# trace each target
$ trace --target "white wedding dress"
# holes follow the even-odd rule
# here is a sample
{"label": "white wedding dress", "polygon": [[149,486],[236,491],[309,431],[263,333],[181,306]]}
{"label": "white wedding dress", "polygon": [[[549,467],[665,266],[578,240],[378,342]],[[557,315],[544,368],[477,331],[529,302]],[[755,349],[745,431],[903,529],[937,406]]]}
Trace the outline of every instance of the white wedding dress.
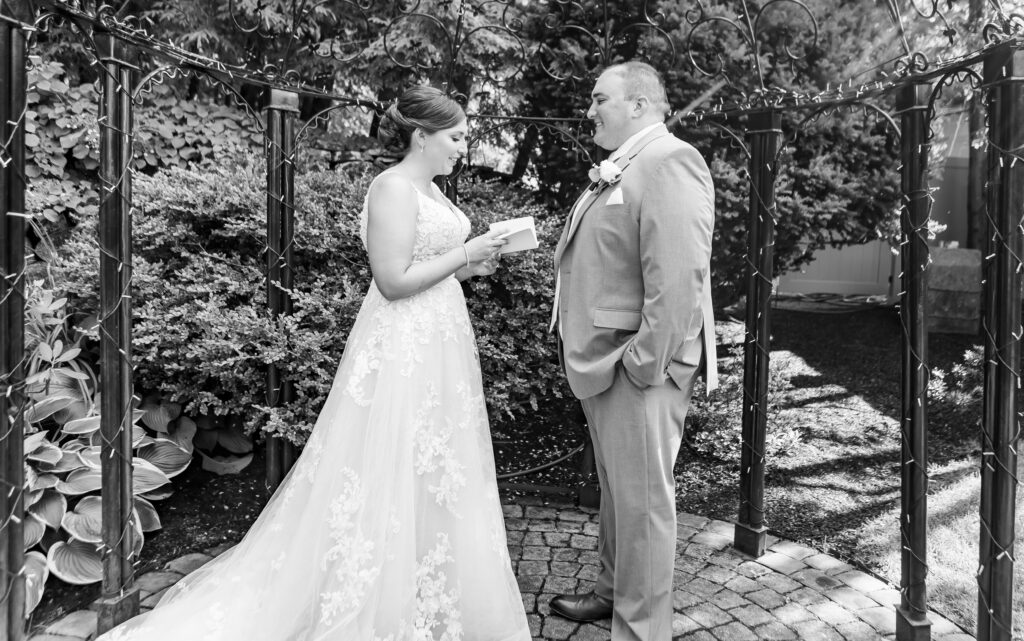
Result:
{"label": "white wedding dress", "polygon": [[[418,295],[389,302],[372,282],[351,332],[332,388],[300,458],[240,544],[170,588],[155,610],[130,620],[99,638],[104,641],[530,641],[522,599],[511,567],[497,487],[476,344],[460,283],[451,276]],[[457,208],[420,193],[413,261],[424,261],[461,245],[469,234],[470,222]],[[366,206],[361,217],[361,238],[366,243]]]}

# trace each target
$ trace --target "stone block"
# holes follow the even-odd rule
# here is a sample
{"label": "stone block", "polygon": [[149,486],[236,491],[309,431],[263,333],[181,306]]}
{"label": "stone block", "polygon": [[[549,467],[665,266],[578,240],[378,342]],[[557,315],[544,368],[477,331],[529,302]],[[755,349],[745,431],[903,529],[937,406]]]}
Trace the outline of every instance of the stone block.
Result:
{"label": "stone block", "polygon": [[50,635],[63,636],[79,639],[91,639],[97,634],[98,613],[91,610],[83,610],[70,613],[46,627],[45,632]]}
{"label": "stone block", "polygon": [[531,575],[527,576],[521,574],[517,574],[517,582],[522,593],[525,592],[535,593],[539,592],[544,580],[544,575]]}
{"label": "stone block", "polygon": [[837,626],[836,631],[848,641],[879,641],[883,638],[876,630],[866,623],[860,620],[856,620]]}
{"label": "stone block", "polygon": [[673,616],[672,625],[672,636],[675,637],[699,630],[702,627],[696,621],[684,615],[678,614]]}
{"label": "stone block", "polygon": [[569,534],[564,532],[551,532],[547,533],[542,533],[543,540],[548,546],[555,547],[564,547],[568,546],[570,538]]}
{"label": "stone block", "polygon": [[531,531],[525,533],[522,542],[522,546],[545,546],[546,544],[544,536],[546,533]]}
{"label": "stone block", "polygon": [[597,538],[580,534],[574,534],[571,536],[570,543],[571,547],[580,550],[597,550]]}
{"label": "stone block", "polygon": [[530,613],[534,613],[536,608],[537,600],[536,595],[527,593],[521,595],[522,600],[525,612]]}
{"label": "stone block", "polygon": [[774,570],[783,574],[789,574],[807,568],[807,565],[802,561],[779,552],[768,552],[757,559],[757,563]]}
{"label": "stone block", "polygon": [[706,546],[714,550],[723,550],[731,546],[734,538],[730,535],[725,535],[705,530],[696,534],[690,539],[691,544],[698,543]]}
{"label": "stone block", "polygon": [[833,601],[824,601],[826,602],[811,605],[806,608],[824,622],[834,627],[846,623],[857,620],[857,616],[848,609]]}
{"label": "stone block", "polygon": [[857,613],[858,616],[881,634],[896,633],[896,613],[894,609],[890,607],[880,606],[859,610]]}
{"label": "stone block", "polygon": [[528,614],[527,619],[531,637],[535,639],[539,637],[541,632],[541,625],[542,621],[540,616],[536,614]]}
{"label": "stone block", "polygon": [[580,626],[576,633],[572,636],[573,641],[609,641],[610,637],[610,632],[594,624],[585,624]]}
{"label": "stone block", "polygon": [[543,591],[555,594],[571,594],[576,592],[578,582],[575,578],[565,577],[549,576],[544,580]]}
{"label": "stone block", "polygon": [[675,590],[673,594],[673,606],[674,610],[680,611],[698,604],[704,602],[704,598],[685,590]]}
{"label": "stone block", "polygon": [[775,617],[765,609],[757,605],[749,605],[741,607],[735,608],[729,612],[738,621],[750,627],[755,627],[775,620]]}
{"label": "stone block", "polygon": [[820,620],[813,619],[796,623],[792,626],[797,635],[801,639],[819,641],[846,641],[844,637]]}
{"label": "stone block", "polygon": [[786,599],[776,591],[768,589],[762,589],[751,592],[744,595],[748,600],[766,609],[773,609],[786,604]]}
{"label": "stone block", "polygon": [[854,611],[874,607],[878,607],[875,601],[851,588],[847,587],[843,587],[827,591],[824,595],[843,606]]}
{"label": "stone block", "polygon": [[972,249],[946,248],[932,248],[930,252],[931,262],[927,269],[927,288],[928,330],[935,332],[976,334],[978,329],[981,308],[982,286],[981,251]]}
{"label": "stone block", "polygon": [[762,589],[762,587],[756,580],[744,576],[735,576],[725,583],[725,587],[740,594],[744,594],[756,590]]}
{"label": "stone block", "polygon": [[786,595],[789,600],[802,605],[807,606],[828,601],[826,597],[820,592],[815,589],[806,587],[802,587]]}
{"label": "stone block", "polygon": [[558,513],[554,508],[547,507],[526,506],[524,514],[527,519],[537,519],[552,520],[557,518]]}
{"label": "stone block", "polygon": [[562,510],[558,515],[559,521],[564,521],[581,523],[590,521],[590,515],[580,511],[574,510]]}
{"label": "stone block", "polygon": [[709,521],[709,519],[686,513],[680,513],[677,517],[677,523],[698,530],[703,529]]}
{"label": "stone block", "polygon": [[187,575],[206,564],[214,558],[211,556],[199,553],[191,553],[178,558],[171,561],[165,566],[167,570],[178,573],[183,575]]}
{"label": "stone block", "polygon": [[806,546],[790,541],[778,541],[769,548],[770,551],[779,552],[797,560],[801,560],[818,554],[818,551]]}
{"label": "stone block", "polygon": [[792,579],[812,588],[823,589],[830,589],[842,586],[844,584],[838,579],[828,575],[823,571],[813,568],[808,568],[789,575]]}
{"label": "stone block", "polygon": [[779,621],[787,626],[791,626],[796,623],[803,621],[811,620],[817,618],[806,607],[798,603],[789,602],[772,610],[772,615]]}
{"label": "stone block", "polygon": [[737,607],[749,604],[747,600],[738,594],[728,589],[724,589],[712,596],[710,601],[724,610],[730,610]]}
{"label": "stone block", "polygon": [[549,568],[548,563],[541,561],[521,561],[519,565],[518,572],[519,576],[528,576],[535,575],[546,576],[549,572]]}
{"label": "stone block", "polygon": [[722,590],[723,586],[699,577],[695,577],[686,583],[682,588],[699,596],[705,597],[709,597]]}
{"label": "stone block", "polygon": [[763,588],[767,588],[775,591],[781,594],[785,594],[791,592],[800,588],[802,584],[797,581],[785,576],[778,574],[768,574],[755,579]]}
{"label": "stone block", "polygon": [[779,622],[771,622],[758,627],[754,631],[758,638],[767,641],[791,641],[797,639],[796,634],[791,630]]}
{"label": "stone block", "polygon": [[802,560],[810,567],[820,570],[829,574],[845,572],[851,570],[852,566],[826,554],[816,554]]}
{"label": "stone block", "polygon": [[685,609],[683,613],[705,628],[713,628],[733,621],[733,617],[728,613],[710,603],[699,603]]}
{"label": "stone block", "polygon": [[580,569],[581,565],[575,562],[569,562],[553,561],[550,565],[550,570],[552,575],[566,577],[574,577]]}
{"label": "stone block", "polygon": [[757,635],[745,625],[735,620],[734,622],[720,626],[712,630],[712,634],[720,641],[758,641]]}
{"label": "stone block", "polygon": [[522,518],[505,518],[505,524],[506,530],[515,531],[526,530],[528,522]]}
{"label": "stone block", "polygon": [[865,593],[869,593],[880,590],[891,588],[891,586],[884,582],[861,571],[855,570],[836,575],[836,578],[857,591]]}
{"label": "stone block", "polygon": [[205,553],[213,557],[216,557],[237,545],[233,542],[227,541],[214,546],[213,546],[205,550]]}

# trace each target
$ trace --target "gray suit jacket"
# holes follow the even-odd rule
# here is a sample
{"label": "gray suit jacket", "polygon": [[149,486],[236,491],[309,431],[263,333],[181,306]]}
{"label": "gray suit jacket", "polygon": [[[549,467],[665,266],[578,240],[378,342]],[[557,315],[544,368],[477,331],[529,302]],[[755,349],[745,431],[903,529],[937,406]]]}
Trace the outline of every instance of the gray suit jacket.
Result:
{"label": "gray suit jacket", "polygon": [[670,376],[682,388],[703,359],[709,392],[718,383],[709,272],[714,215],[714,191],[709,169],[698,151],[660,126],[642,139],[615,163],[624,169],[618,182],[585,192],[576,221],[570,216],[555,252],[555,268],[561,281],[557,312],[560,319],[563,362],[573,394],[582,399],[601,393],[611,385],[619,361],[634,381],[641,386],[662,385]]}

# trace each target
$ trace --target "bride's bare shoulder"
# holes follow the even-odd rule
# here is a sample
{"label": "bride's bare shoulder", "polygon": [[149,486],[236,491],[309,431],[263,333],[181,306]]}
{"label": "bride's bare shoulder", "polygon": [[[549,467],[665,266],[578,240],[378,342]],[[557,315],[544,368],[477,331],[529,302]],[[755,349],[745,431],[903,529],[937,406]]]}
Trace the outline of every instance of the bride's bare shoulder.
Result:
{"label": "bride's bare shoulder", "polygon": [[396,172],[384,172],[376,177],[371,184],[369,188],[369,195],[371,199],[384,199],[388,200],[395,199],[415,199],[416,191],[411,181],[406,177]]}

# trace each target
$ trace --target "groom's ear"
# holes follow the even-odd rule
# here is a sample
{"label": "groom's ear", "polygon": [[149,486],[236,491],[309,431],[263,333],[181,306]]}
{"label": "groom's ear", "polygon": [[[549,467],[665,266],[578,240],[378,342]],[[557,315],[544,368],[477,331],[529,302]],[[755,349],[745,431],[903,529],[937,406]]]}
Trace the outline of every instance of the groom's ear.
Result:
{"label": "groom's ear", "polygon": [[650,110],[651,104],[648,98],[642,94],[633,100],[633,117],[642,117]]}

